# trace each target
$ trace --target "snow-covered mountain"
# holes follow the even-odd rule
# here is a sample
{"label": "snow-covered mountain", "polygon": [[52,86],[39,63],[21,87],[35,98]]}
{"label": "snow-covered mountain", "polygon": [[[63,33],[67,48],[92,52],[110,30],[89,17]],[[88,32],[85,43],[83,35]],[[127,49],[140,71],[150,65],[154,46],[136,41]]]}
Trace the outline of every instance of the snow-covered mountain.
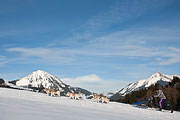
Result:
{"label": "snow-covered mountain", "polygon": [[57,77],[46,72],[41,70],[38,70],[25,77],[17,81],[16,84],[18,86],[30,86],[39,88],[42,87],[50,89],[54,88],[58,89],[56,88],[64,88],[65,86],[65,84],[58,78]]}
{"label": "snow-covered mountain", "polygon": [[138,82],[130,83],[129,85],[122,89],[110,98],[113,100],[117,100],[122,97],[126,95],[127,94],[132,93],[130,92],[134,91],[147,88],[151,86],[151,85],[155,85],[157,83],[161,84],[163,86],[167,85],[167,83],[168,85],[170,81],[171,82],[173,78],[173,76],[179,77],[180,79],[180,75],[165,75],[159,72],[156,72],[158,73],[152,75],[152,76],[147,79],[136,81]]}
{"label": "snow-covered mountain", "polygon": [[66,94],[68,92],[83,93],[87,95],[91,94],[90,92],[84,89],[72,87],[71,86],[64,83],[57,77],[53,75],[41,70],[37,70],[26,76],[25,77],[15,81],[11,81],[11,83],[15,83],[18,86],[32,88],[32,87],[36,88],[40,88],[40,89],[42,88],[53,89],[53,88],[57,90],[61,89],[64,90],[64,94]]}

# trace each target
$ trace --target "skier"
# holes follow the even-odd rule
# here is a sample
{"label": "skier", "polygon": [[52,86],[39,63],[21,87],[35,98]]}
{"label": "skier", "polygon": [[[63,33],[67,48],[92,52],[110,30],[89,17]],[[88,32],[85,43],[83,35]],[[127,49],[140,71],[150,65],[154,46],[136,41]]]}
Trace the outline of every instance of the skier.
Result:
{"label": "skier", "polygon": [[154,90],[156,91],[156,95],[153,96],[155,97],[159,97],[160,98],[159,105],[160,109],[159,109],[161,112],[162,108],[162,103],[161,105],[162,101],[171,111],[172,114],[173,112],[173,110],[170,104],[168,104],[168,103],[165,96],[162,91],[163,90],[161,90],[157,88]]}

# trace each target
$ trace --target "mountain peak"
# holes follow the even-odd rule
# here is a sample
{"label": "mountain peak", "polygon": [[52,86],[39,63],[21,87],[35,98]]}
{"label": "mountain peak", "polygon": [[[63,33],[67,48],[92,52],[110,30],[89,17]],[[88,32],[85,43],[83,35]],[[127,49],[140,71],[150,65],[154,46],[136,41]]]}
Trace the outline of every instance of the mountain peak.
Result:
{"label": "mountain peak", "polygon": [[33,71],[36,72],[46,72],[42,70],[35,70],[37,71]]}
{"label": "mountain peak", "polygon": [[43,86],[45,88],[60,88],[65,86],[65,84],[58,78],[57,77],[46,72],[41,70],[36,70],[38,71],[35,71],[28,75],[16,82],[16,85],[21,86],[27,86],[38,87],[39,89],[39,86]]}
{"label": "mountain peak", "polygon": [[158,72],[154,74],[149,78],[149,80],[154,79],[158,80],[169,81],[169,82],[172,81],[173,77],[173,75],[169,76],[171,75],[165,75],[160,72]]}
{"label": "mountain peak", "polygon": [[43,73],[50,74],[48,72],[41,70],[37,70],[31,73],[41,74]]}
{"label": "mountain peak", "polygon": [[164,75],[160,72],[158,72],[154,74],[150,77],[155,77],[162,76]]}
{"label": "mountain peak", "polygon": [[162,75],[162,73],[160,72],[155,73],[158,75]]}
{"label": "mountain peak", "polygon": [[165,75],[159,72],[158,72],[154,74],[147,79],[141,80],[130,84],[126,87],[119,91],[121,92],[118,92],[124,95],[125,95],[133,91],[141,89],[148,88],[150,86],[160,82],[162,85],[163,83],[163,86],[172,81],[173,76],[167,75]]}

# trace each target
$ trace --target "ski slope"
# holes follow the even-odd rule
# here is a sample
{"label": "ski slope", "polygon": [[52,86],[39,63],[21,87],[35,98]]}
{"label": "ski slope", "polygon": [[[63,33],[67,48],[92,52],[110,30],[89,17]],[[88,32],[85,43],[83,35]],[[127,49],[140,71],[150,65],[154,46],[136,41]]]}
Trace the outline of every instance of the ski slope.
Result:
{"label": "ski slope", "polygon": [[180,117],[180,112],[176,112],[176,111],[172,114],[168,112],[153,111],[145,109],[137,108],[130,105],[118,103],[114,103],[104,104],[94,102],[91,100],[72,100],[66,97],[51,97],[44,95],[46,94],[32,92],[28,91],[9,89],[5,88],[0,88],[0,120],[55,120],[167,120],[178,120]]}

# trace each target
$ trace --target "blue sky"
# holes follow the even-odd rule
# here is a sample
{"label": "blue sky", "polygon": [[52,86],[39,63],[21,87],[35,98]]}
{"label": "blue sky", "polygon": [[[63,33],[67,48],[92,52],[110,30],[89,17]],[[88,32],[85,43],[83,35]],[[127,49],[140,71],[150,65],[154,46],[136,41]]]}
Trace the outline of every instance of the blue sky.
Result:
{"label": "blue sky", "polygon": [[9,80],[21,78],[36,70],[43,70],[48,72],[57,76],[65,82],[73,86],[78,86],[97,92],[119,89],[132,82],[146,78],[157,72],[161,72],[165,74],[179,74],[180,62],[180,1],[178,0],[93,0],[35,0],[0,0],[0,77]]}

